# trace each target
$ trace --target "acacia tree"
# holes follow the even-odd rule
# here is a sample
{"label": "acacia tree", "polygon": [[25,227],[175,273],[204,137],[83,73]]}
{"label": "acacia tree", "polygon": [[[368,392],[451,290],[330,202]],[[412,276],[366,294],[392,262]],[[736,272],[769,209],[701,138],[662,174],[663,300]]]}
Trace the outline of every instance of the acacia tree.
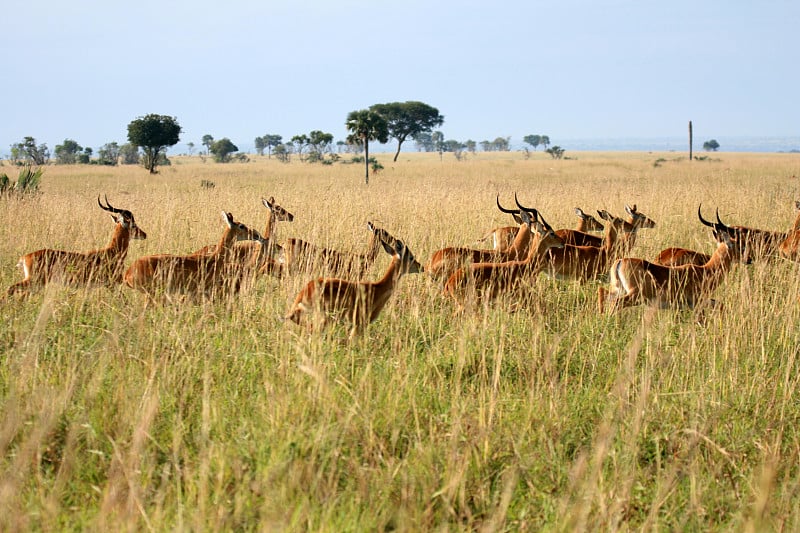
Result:
{"label": "acacia tree", "polygon": [[34,137],[26,136],[21,143],[16,143],[11,146],[11,159],[16,162],[21,159],[35,165],[46,165],[50,157],[49,149],[45,143],[37,145]]}
{"label": "acacia tree", "polygon": [[716,151],[719,149],[720,145],[717,140],[713,139],[710,140],[705,142],[704,141],[703,148],[704,150],[709,151]]}
{"label": "acacia tree", "polygon": [[347,139],[348,143],[354,144],[358,143],[364,147],[365,155],[365,183],[368,184],[369,180],[369,141],[377,141],[382,144],[387,142],[389,137],[388,125],[386,119],[378,113],[369,109],[353,111],[348,114],[345,125],[347,130],[351,132]]}
{"label": "acacia tree", "polygon": [[55,149],[56,163],[59,164],[75,164],[78,159],[78,154],[84,149],[77,142],[71,139],[65,139],[63,144],[56,145]]}
{"label": "acacia tree", "polygon": [[151,174],[157,173],[156,167],[159,163],[160,157],[166,157],[166,148],[177,144],[181,130],[176,118],[157,114],[149,114],[132,121],[128,126],[128,139],[131,144],[142,148],[144,154],[143,163]]}
{"label": "acacia tree", "polygon": [[417,138],[421,133],[430,132],[436,127],[441,126],[444,122],[444,118],[436,108],[419,101],[407,101],[373,105],[368,109],[381,115],[386,121],[389,135],[398,141],[397,150],[392,161],[397,161],[403,143],[408,137]]}
{"label": "acacia tree", "polygon": [[215,161],[222,163],[226,163],[230,161],[232,154],[239,151],[238,147],[229,139],[227,137],[213,142],[209,149],[214,156]]}
{"label": "acacia tree", "polygon": [[524,142],[532,146],[535,152],[538,145],[542,144],[541,140],[543,136],[535,134],[531,134],[533,135],[528,135],[523,138]]}

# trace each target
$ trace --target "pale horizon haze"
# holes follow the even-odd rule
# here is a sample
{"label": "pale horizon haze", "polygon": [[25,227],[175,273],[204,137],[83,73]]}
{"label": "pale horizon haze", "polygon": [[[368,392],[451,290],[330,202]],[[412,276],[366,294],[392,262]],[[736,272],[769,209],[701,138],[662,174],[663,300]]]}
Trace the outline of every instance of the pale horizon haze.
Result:
{"label": "pale horizon haze", "polygon": [[[436,107],[446,119],[441,129],[446,139],[484,141],[506,136],[518,147],[526,134],[543,134],[568,151],[586,143],[631,139],[683,139],[692,120],[696,147],[714,137],[725,151],[727,138],[790,138],[800,146],[800,121],[797,29],[800,22],[800,2],[784,0],[748,1],[504,1],[490,2],[342,0],[285,2],[238,0],[228,2],[184,1],[103,2],[87,0],[64,2],[34,0],[5,10],[0,39],[7,61],[0,90],[4,111],[0,124],[0,157],[10,153],[10,145],[30,135],[53,150],[67,138],[96,150],[107,142],[127,143],[127,124],[149,112],[177,117],[183,131],[178,147],[192,141],[199,148],[203,134],[229,138],[243,151],[251,150],[256,136],[278,133],[287,142],[292,136],[320,129],[343,141],[347,113],[379,103],[418,100]],[[413,141],[405,142],[403,151],[414,151]],[[395,150],[393,140],[378,150]]]}

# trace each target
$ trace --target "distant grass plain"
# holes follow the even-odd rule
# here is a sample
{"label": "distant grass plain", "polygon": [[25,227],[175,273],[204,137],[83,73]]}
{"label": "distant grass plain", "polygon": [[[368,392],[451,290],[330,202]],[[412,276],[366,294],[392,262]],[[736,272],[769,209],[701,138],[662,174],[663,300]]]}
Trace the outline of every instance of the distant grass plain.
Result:
{"label": "distant grass plain", "polygon": [[[583,285],[538,277],[522,309],[511,313],[506,302],[458,318],[436,284],[422,274],[403,277],[385,313],[351,344],[344,326],[313,334],[278,320],[308,277],[266,278],[236,299],[198,305],[145,306],[145,297],[126,288],[79,290],[52,286],[29,297],[0,302],[0,530],[522,531],[559,530],[800,530],[800,359],[800,264],[775,261],[735,267],[714,295],[725,305],[698,321],[695,312],[631,308],[609,317],[596,315],[597,282]],[[423,264],[440,247],[472,244],[488,229],[512,222],[495,207],[495,196],[510,207],[517,192],[521,203],[538,208],[553,227],[575,227],[574,207],[623,214],[624,204],[635,204],[659,225],[641,232],[631,255],[650,259],[669,245],[712,251],[711,235],[697,220],[698,203],[710,217],[718,207],[724,222],[786,231],[795,219],[794,201],[800,198],[800,155],[712,153],[703,161],[688,161],[683,153],[567,152],[571,159],[555,161],[542,153],[478,153],[458,162],[450,155],[403,153],[395,164],[389,154],[377,154],[384,167],[365,187],[362,164],[313,165],[255,157],[248,163],[217,164],[180,156],[153,177],[140,167],[47,166],[39,196],[0,199],[0,281],[4,289],[21,278],[14,265],[21,254],[45,247],[81,251],[106,245],[114,223],[96,204],[98,194],[133,213],[148,239],[131,243],[127,261],[152,253],[186,253],[220,239],[222,209],[262,230],[267,214],[259,199],[272,196],[296,218],[275,228],[279,241],[291,236],[336,249],[363,251],[369,236],[367,220],[401,238]],[[390,261],[382,251],[368,278],[378,279]],[[0,169],[13,178],[17,170],[6,162]]]}

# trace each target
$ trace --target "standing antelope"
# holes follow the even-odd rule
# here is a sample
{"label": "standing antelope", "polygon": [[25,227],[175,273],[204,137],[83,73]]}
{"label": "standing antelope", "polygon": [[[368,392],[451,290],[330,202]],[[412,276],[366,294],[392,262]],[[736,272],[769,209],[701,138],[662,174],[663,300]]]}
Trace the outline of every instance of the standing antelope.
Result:
{"label": "standing antelope", "polygon": [[[504,252],[492,250],[465,248],[461,247],[450,247],[438,250],[432,254],[431,258],[425,268],[426,272],[432,277],[446,282],[453,273],[463,266],[472,263],[501,262],[516,260],[520,260],[527,256],[530,245],[531,235],[530,228],[519,219],[521,224],[518,230],[514,242],[510,248]],[[518,209],[514,210],[507,209],[501,206],[498,195],[497,200],[497,206],[502,212],[511,214],[519,217],[522,209],[517,200]]]}
{"label": "standing antelope", "polygon": [[120,283],[124,269],[124,262],[131,239],[146,239],[146,233],[137,226],[133,215],[130,211],[113,207],[105,196],[105,206],[101,203],[98,195],[98,204],[102,209],[111,213],[112,219],[116,222],[110,243],[105,248],[84,252],[73,252],[49,249],[43,249],[23,255],[16,266],[22,268],[24,279],[10,287],[7,292],[9,296],[18,292],[25,294],[33,287],[40,287],[52,282],[56,282],[71,286],[90,285],[108,285]]}
{"label": "standing antelope", "polygon": [[263,239],[258,232],[234,220],[232,214],[222,211],[222,218],[227,226],[213,252],[208,254],[174,255],[163,254],[142,257],[136,260],[125,273],[123,282],[130,287],[142,291],[153,299],[158,296],[180,293],[196,297],[201,296],[212,297],[235,290],[240,278],[241,263],[236,262],[233,246],[237,241]]}
{"label": "standing antelope", "polygon": [[[321,329],[326,326],[334,319],[346,321],[351,324],[350,338],[361,332],[370,323],[375,320],[388,301],[400,277],[404,274],[421,272],[422,268],[402,241],[393,238],[387,239],[379,237],[382,246],[393,258],[383,277],[378,282],[357,282],[334,278],[320,278],[310,281],[298,294],[285,319],[301,325],[304,315],[313,314],[321,315]],[[315,324],[311,317],[306,317],[307,325],[312,329]]]}
{"label": "standing antelope", "polygon": [[718,244],[717,249],[704,265],[687,264],[676,266],[657,265],[642,259],[630,258],[619,259],[612,266],[610,272],[610,286],[608,290],[602,287],[598,289],[598,310],[602,313],[605,309],[605,304],[610,302],[612,311],[626,307],[646,303],[652,303],[662,307],[693,307],[701,301],[708,299],[729,270],[734,261],[747,262],[747,244],[734,229],[721,223],[712,224],[704,220],[698,208],[698,216],[703,224],[714,227],[713,234]]}
{"label": "standing antelope", "polygon": [[467,301],[473,294],[469,291],[474,291],[474,304],[493,300],[502,294],[506,295],[514,292],[526,281],[534,279],[546,264],[546,252],[551,248],[562,248],[564,243],[536,210],[521,210],[520,215],[535,235],[526,258],[522,260],[499,263],[474,263],[461,268],[451,275],[447,281],[444,292],[455,300],[459,306],[457,313],[464,309]]}
{"label": "standing antelope", "polygon": [[343,252],[319,247],[302,240],[294,238],[288,239],[283,249],[283,255],[285,268],[293,272],[323,272],[328,274],[360,279],[364,276],[376,259],[381,243],[385,240],[390,243],[393,239],[385,230],[374,226],[372,222],[367,222],[367,227],[372,234],[366,253],[362,254]]}

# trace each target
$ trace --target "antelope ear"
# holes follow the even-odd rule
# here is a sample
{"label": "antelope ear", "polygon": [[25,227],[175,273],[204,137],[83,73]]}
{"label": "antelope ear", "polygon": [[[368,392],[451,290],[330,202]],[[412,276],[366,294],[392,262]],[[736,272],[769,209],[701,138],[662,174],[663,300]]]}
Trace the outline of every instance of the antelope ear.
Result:
{"label": "antelope ear", "polygon": [[375,233],[375,227],[370,220],[367,223],[367,226],[370,232]]}
{"label": "antelope ear", "polygon": [[228,227],[232,227],[234,222],[232,214],[223,210],[222,212],[222,216],[223,220],[228,226]]}
{"label": "antelope ear", "polygon": [[381,243],[385,251],[389,254],[393,256],[398,254],[398,252],[395,247],[385,241],[385,240],[381,239]]}
{"label": "antelope ear", "polygon": [[580,218],[583,219],[587,216],[580,207],[575,207],[574,210],[575,214]]}

